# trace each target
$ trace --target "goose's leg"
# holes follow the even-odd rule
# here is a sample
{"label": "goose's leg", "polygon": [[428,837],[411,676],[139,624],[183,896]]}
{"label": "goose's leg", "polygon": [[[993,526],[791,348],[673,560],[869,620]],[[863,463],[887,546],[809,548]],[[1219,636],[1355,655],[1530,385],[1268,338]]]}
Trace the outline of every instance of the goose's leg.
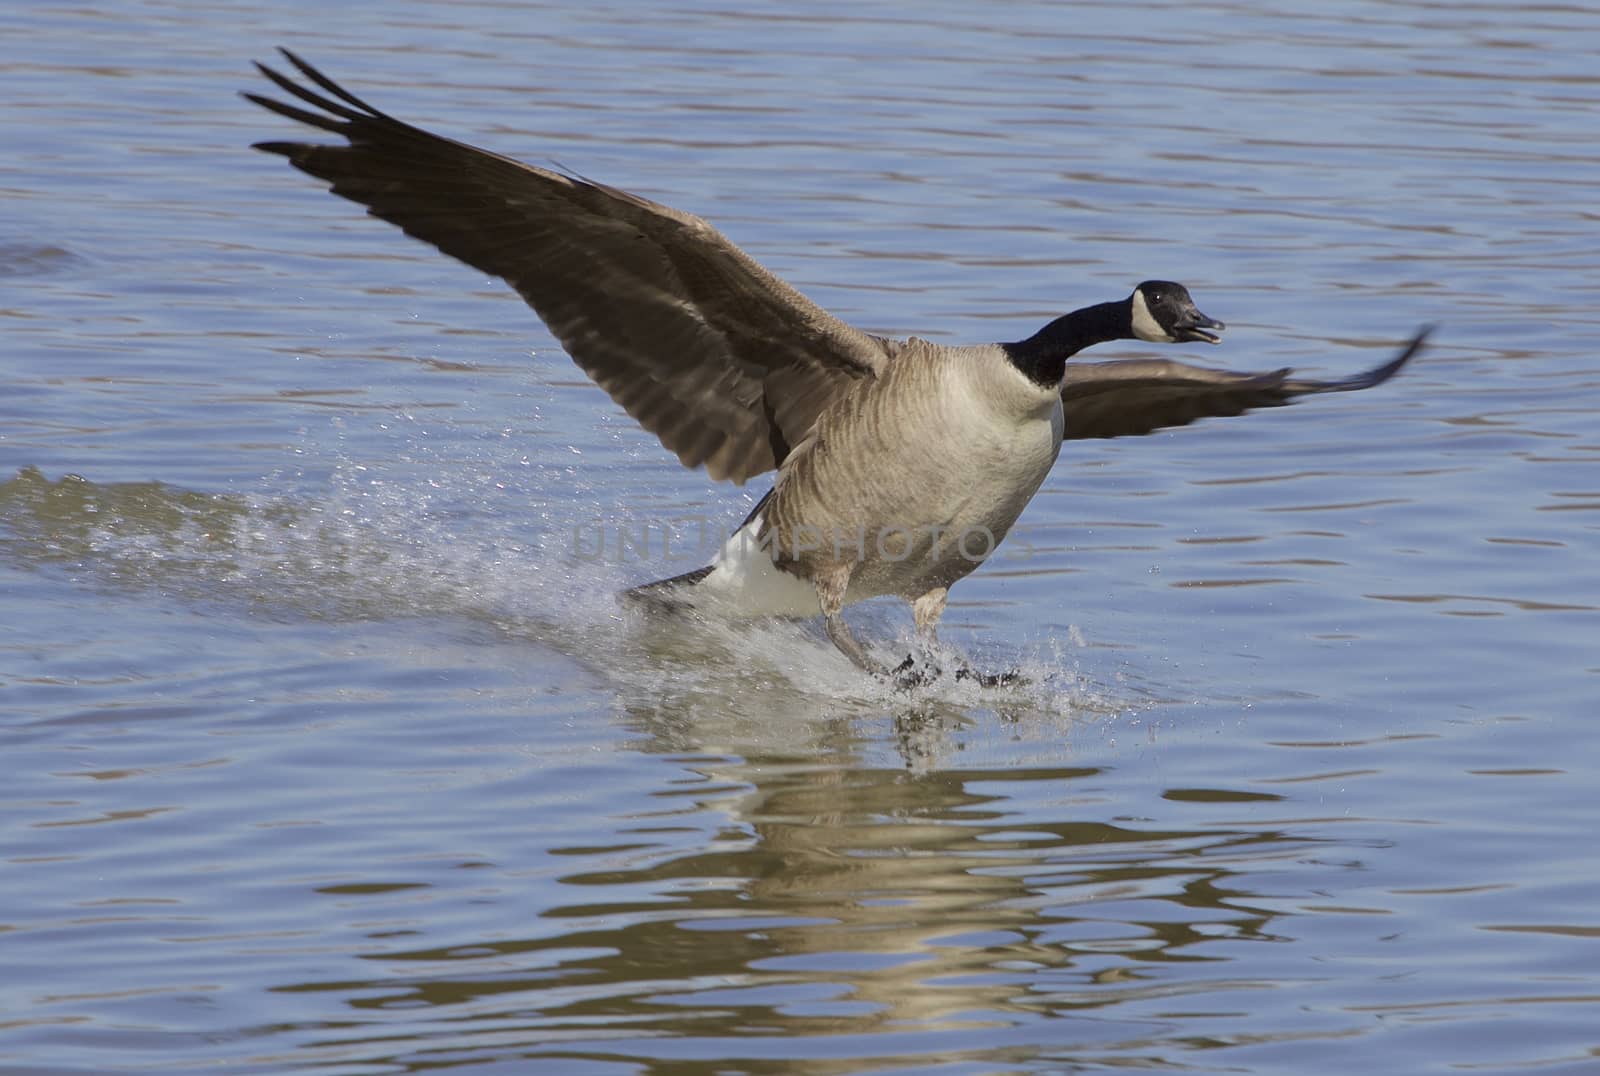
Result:
{"label": "goose's leg", "polygon": [[938,587],[919,596],[913,603],[913,614],[919,645],[928,651],[937,646],[937,625],[946,605],[949,590],[945,587]]}
{"label": "goose's leg", "polygon": [[[924,679],[935,679],[941,672],[937,659],[937,624],[945,608],[948,595],[948,588],[940,587],[925,593],[915,600],[913,608]],[[956,679],[971,679],[985,687],[1000,687],[1024,682],[1021,674],[1016,669],[994,674],[980,672],[958,659]],[[915,668],[914,656],[909,656],[896,672],[904,676]]]}
{"label": "goose's leg", "polygon": [[937,624],[946,604],[948,590],[944,587],[938,587],[922,594],[912,602],[916,634],[915,648],[893,672],[901,686],[910,687],[937,679],[943,672],[937,659]]}
{"label": "goose's leg", "polygon": [[888,672],[883,666],[870,658],[851,632],[842,615],[843,600],[848,584],[851,566],[843,564],[827,567],[813,575],[812,581],[816,590],[828,637],[840,651],[862,670],[876,676],[884,676]]}

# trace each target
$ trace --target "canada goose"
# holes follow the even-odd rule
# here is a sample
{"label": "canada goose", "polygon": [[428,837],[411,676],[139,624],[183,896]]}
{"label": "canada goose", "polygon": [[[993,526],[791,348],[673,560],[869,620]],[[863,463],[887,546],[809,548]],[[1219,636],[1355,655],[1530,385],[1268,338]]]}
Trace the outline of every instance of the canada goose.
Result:
{"label": "canada goose", "polygon": [[[911,601],[921,650],[930,652],[949,588],[992,552],[1040,486],[1066,438],[1121,436],[1287,402],[1301,395],[1367,388],[1387,380],[1422,347],[1424,330],[1392,361],[1344,380],[1291,378],[1289,370],[1239,374],[1160,360],[1068,364],[1076,351],[1112,339],[1217,343],[1222,325],[1200,313],[1181,284],[1146,280],[1126,298],[1067,313],[1020,342],[957,347],[874,337],[829,315],[754,261],[702,219],[581,177],[541,169],[410,126],[371,107],[286,49],[281,52],[318,92],[258,63],[261,74],[314,111],[255,94],[244,96],[272,112],[342,137],[343,146],[269,140],[255,146],[330,184],[332,191],[482,272],[503,278],[524,297],[582,369],[684,464],[736,483],[777,468],[773,486],[709,567],[628,592],[655,605],[712,604],[743,615],[823,615],[828,636],[858,667],[882,675],[888,670],[866,654],[840,615],[844,604],[891,594]],[[896,672],[918,674],[910,658]]]}

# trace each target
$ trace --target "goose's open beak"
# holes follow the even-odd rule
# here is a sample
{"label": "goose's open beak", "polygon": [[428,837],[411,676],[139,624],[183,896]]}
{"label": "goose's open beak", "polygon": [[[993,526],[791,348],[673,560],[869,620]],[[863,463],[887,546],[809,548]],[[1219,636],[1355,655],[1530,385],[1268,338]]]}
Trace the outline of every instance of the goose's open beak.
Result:
{"label": "goose's open beak", "polygon": [[1224,323],[1206,316],[1192,307],[1173,328],[1174,335],[1179,342],[1191,342],[1200,341],[1215,345],[1220,343],[1220,338],[1216,333],[1225,329]]}

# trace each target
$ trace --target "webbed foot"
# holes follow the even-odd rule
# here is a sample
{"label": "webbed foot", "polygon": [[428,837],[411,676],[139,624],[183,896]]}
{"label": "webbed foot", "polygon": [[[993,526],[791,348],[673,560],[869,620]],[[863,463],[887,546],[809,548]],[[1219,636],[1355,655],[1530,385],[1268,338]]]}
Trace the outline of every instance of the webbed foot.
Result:
{"label": "webbed foot", "polygon": [[985,688],[1009,687],[1026,685],[1029,681],[1018,669],[1011,669],[996,673],[981,672],[963,663],[956,671],[955,676],[956,680],[971,680]]}
{"label": "webbed foot", "polygon": [[929,658],[919,662],[914,654],[909,654],[902,662],[887,674],[886,678],[891,680],[897,690],[906,691],[932,683],[943,675],[943,669]]}

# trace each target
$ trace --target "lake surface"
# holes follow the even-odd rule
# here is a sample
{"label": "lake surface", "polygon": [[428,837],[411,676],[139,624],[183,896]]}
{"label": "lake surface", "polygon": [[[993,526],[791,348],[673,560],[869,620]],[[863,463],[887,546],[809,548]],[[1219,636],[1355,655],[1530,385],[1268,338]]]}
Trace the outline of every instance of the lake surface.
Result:
{"label": "lake surface", "polygon": [[[89,3],[0,12],[0,741],[6,777],[0,826],[0,1072],[767,1074],[1161,1072],[1600,1072],[1600,731],[1600,73],[1600,10],[1564,5],[907,4],[655,5]],[[1223,346],[1155,355],[1336,377],[1381,361],[1423,322],[1441,326],[1421,360],[1383,388],[1129,440],[1072,443],[1000,555],[954,590],[943,638],[978,663],[1021,667],[1032,683],[1000,692],[947,683],[900,696],[858,676],[811,623],[649,625],[616,605],[616,588],[691,567],[766,487],[723,488],[685,470],[587,382],[510,290],[369,219],[248,143],[305,134],[238,98],[279,43],[296,49],[383,109],[457,138],[603,180],[700,214],[830,310],[874,332],[955,342],[1019,338],[1064,309],[1121,296],[1146,277],[1180,279],[1229,330]],[[870,603],[851,617],[884,656],[903,653],[912,631],[904,608]]]}

